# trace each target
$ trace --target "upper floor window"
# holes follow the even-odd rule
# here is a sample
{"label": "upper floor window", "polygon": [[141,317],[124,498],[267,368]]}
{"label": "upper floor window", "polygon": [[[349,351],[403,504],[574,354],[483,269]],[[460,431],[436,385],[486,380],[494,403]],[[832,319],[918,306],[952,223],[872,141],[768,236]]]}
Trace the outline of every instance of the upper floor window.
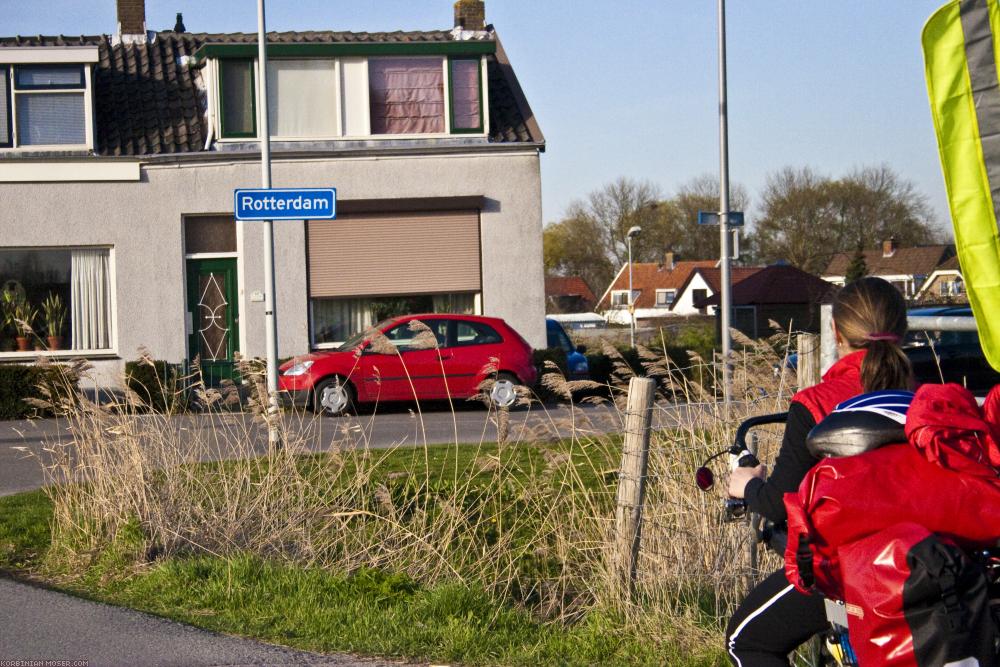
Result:
{"label": "upper floor window", "polygon": [[254,61],[249,59],[224,59],[219,62],[220,92],[220,107],[221,133],[224,138],[251,138],[256,136],[256,101]]}
{"label": "upper floor window", "polygon": [[[302,58],[277,58],[268,61],[268,116],[272,136],[281,139],[324,139],[340,137],[446,134],[482,134],[486,132],[486,115],[482,77],[482,61],[479,57],[411,56],[390,57]],[[257,138],[256,60],[248,58],[220,58],[218,62],[218,112],[220,136],[224,139]]]}
{"label": "upper floor window", "polygon": [[369,60],[369,97],[372,134],[412,134],[441,133],[445,132],[444,75],[441,57],[417,57],[413,58],[373,58]]}
{"label": "upper floor window", "polygon": [[676,297],[676,289],[656,289],[656,307],[668,307],[673,304]]}
{"label": "upper floor window", "polygon": [[451,105],[451,123],[452,131],[457,133],[470,132],[483,132],[482,82],[480,70],[480,61],[476,59],[452,59],[450,63]]}
{"label": "upper floor window", "polygon": [[0,66],[0,114],[0,147],[90,145],[88,128],[89,102],[87,95],[88,73],[83,65],[40,64],[34,65]]}

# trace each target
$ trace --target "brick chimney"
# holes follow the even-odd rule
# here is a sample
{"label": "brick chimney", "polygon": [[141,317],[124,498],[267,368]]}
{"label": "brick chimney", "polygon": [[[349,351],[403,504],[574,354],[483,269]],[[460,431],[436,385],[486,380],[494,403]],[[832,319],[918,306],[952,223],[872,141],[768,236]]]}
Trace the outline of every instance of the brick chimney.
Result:
{"label": "brick chimney", "polygon": [[891,236],[888,240],[884,240],[882,243],[883,258],[884,257],[888,258],[893,256],[898,247],[896,238]]}
{"label": "brick chimney", "polygon": [[[485,4],[484,0],[457,0],[454,5],[454,12],[455,28],[467,31],[481,31],[485,29]],[[120,3],[125,0],[119,0]]]}
{"label": "brick chimney", "polygon": [[137,35],[146,36],[145,0],[117,0],[117,8],[118,30],[118,35]]}
{"label": "brick chimney", "polygon": [[675,268],[675,253],[672,251],[666,251],[664,258],[664,269],[671,271]]}

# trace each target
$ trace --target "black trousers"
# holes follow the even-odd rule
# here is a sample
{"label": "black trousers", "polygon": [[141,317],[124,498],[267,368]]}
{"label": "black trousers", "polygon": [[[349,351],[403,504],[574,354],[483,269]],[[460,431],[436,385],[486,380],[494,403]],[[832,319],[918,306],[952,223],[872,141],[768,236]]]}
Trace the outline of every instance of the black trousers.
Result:
{"label": "black trousers", "polygon": [[788,654],[807,641],[814,635],[823,631],[828,627],[822,596],[802,594],[787,581],[783,571],[777,571],[759,583],[747,596],[735,612],[729,623],[726,633],[726,644],[727,654],[735,667],[789,667]]}

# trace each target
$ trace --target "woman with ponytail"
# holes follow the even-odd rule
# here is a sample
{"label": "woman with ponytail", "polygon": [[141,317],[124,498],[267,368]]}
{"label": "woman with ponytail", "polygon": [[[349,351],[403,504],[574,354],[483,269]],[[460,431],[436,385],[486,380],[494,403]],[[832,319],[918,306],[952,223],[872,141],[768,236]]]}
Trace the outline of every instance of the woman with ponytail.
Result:
{"label": "woman with ponytail", "polygon": [[[764,465],[732,471],[728,486],[729,496],[746,499],[748,509],[780,525],[786,520],[783,494],[796,491],[805,475],[819,461],[807,451],[806,437],[811,429],[840,403],[861,393],[889,389],[911,389],[913,382],[910,364],[900,345],[907,328],[906,304],[900,292],[884,279],[866,277],[851,283],[839,291],[833,305],[833,323],[837,344],[838,360],[824,375],[821,383],[798,392],[792,399],[783,440],[772,473],[768,476]],[[782,569],[765,579],[749,593],[732,618],[727,629],[727,651],[733,664],[739,667],[788,667],[788,653],[828,626],[822,598],[799,593],[786,579]]]}

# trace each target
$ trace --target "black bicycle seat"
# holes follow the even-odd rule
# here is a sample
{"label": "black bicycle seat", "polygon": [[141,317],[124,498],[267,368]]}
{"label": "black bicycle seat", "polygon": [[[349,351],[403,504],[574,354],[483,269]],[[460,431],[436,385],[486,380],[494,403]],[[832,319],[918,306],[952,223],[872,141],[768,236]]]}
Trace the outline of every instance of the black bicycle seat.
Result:
{"label": "black bicycle seat", "polygon": [[906,413],[913,392],[903,391],[882,391],[862,395],[842,403],[810,431],[806,440],[807,448],[814,457],[843,457],[867,452],[888,444],[906,442],[906,437],[904,429]]}

